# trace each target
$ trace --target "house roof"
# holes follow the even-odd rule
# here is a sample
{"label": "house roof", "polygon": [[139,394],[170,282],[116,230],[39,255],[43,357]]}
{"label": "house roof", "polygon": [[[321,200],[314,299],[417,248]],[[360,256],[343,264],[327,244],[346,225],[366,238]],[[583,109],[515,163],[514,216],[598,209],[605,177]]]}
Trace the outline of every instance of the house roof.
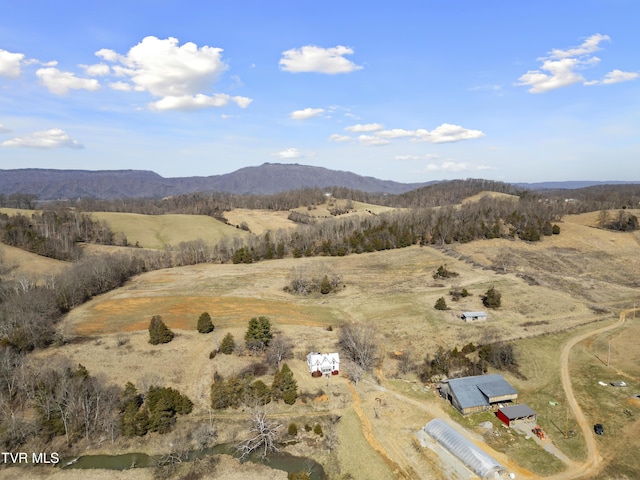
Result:
{"label": "house roof", "polygon": [[315,366],[320,366],[324,364],[332,365],[339,364],[339,353],[332,353],[324,354],[312,352],[307,355],[307,362],[310,367]]}
{"label": "house roof", "polygon": [[463,312],[462,316],[463,315],[465,317],[486,317],[487,315],[487,313],[483,311],[478,311],[476,312]]}
{"label": "house roof", "polygon": [[499,411],[503,413],[509,420],[533,416],[537,413],[525,404],[517,404],[519,405],[514,405],[500,408]]}
{"label": "house roof", "polygon": [[493,397],[517,394],[517,391],[499,374],[484,375],[451,379],[448,382],[451,391],[458,401],[460,408],[465,409],[480,406],[484,406],[489,404],[488,399]]}

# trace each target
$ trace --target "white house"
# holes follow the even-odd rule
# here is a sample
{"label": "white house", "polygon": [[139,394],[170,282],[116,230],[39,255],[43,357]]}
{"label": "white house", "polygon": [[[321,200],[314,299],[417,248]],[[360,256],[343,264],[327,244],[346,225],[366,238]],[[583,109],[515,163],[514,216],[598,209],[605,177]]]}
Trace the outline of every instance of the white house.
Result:
{"label": "white house", "polygon": [[325,353],[327,354],[311,352],[307,356],[307,363],[310,369],[310,372],[313,377],[319,377],[328,374],[335,375],[339,374],[339,353]]}

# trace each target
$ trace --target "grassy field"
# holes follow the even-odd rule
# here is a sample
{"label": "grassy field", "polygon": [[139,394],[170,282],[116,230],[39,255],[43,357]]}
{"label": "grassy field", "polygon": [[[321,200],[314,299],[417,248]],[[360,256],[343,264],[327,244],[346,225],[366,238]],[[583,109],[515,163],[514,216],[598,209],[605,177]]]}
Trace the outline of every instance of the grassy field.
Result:
{"label": "grassy field", "polygon": [[176,245],[181,242],[201,239],[208,243],[216,243],[223,238],[246,237],[248,233],[225,224],[209,216],[185,215],[172,214],[164,215],[144,215],[128,213],[95,212],[90,215],[96,219],[106,221],[114,232],[121,232],[125,234],[129,243],[133,245],[138,244],[144,248],[161,249],[169,245]]}
{"label": "grassy field", "polygon": [[[253,361],[253,357],[220,355],[209,361],[208,354],[228,331],[241,343],[249,318],[259,315],[269,316],[276,330],[296,339],[296,358],[289,362],[301,389],[310,393],[324,388],[326,400],[298,405],[289,411],[278,405],[275,414],[296,416],[335,413],[343,416],[338,428],[340,439],[337,455],[340,472],[371,472],[371,480],[393,478],[388,464],[363,436],[367,422],[358,416],[344,378],[331,379],[329,388],[309,376],[304,357],[308,352],[334,350],[338,326],[349,320],[372,324],[384,350],[379,379],[389,392],[363,384],[358,389],[358,402],[374,437],[388,455],[410,472],[434,469],[426,453],[416,451],[412,435],[432,417],[429,408],[442,409],[479,436],[478,423],[488,419],[501,429],[495,418],[480,416],[463,419],[432,392],[425,392],[413,376],[394,380],[397,364],[386,352],[406,351],[418,362],[439,346],[460,348],[467,343],[514,339],[523,378],[504,375],[520,391],[520,400],[538,412],[539,424],[570,459],[584,461],[585,444],[571,414],[567,415],[559,372],[558,353],[570,337],[615,319],[619,310],[638,304],[639,234],[608,232],[592,228],[597,215],[567,217],[561,226],[561,234],[536,243],[500,239],[437,248],[417,247],[343,257],[288,258],[245,265],[200,265],[150,272],[134,278],[123,287],[96,298],[69,313],[60,327],[65,338],[83,337],[87,339],[49,350],[44,355],[64,354],[122,386],[128,379],[144,386],[158,379],[187,393],[204,416],[213,372],[234,373]],[[606,433],[601,439],[601,453],[607,462],[605,478],[636,478],[640,474],[634,452],[639,448],[640,402],[631,398],[631,393],[640,393],[640,350],[634,342],[640,332],[639,322],[628,321],[625,326],[577,346],[570,357],[575,389],[586,416],[605,425]],[[545,476],[560,471],[564,466],[529,440],[515,433],[484,439],[508,461]],[[293,270],[310,272],[329,271],[341,276],[345,287],[337,294],[296,297],[283,291]],[[502,293],[502,308],[489,311],[489,321],[465,324],[460,319],[461,311],[484,310],[481,297],[492,285]],[[153,347],[147,343],[149,319],[157,313],[179,334],[169,345]],[[195,332],[197,318],[202,311],[209,311],[217,328],[210,336]],[[460,274],[453,282],[434,280],[433,273],[441,264]],[[448,293],[453,284],[467,289],[472,295],[454,303]],[[505,275],[492,270],[498,256],[506,254],[511,258]],[[622,379],[631,386],[618,389],[597,384]],[[437,311],[432,307],[444,295],[451,310]],[[168,222],[163,228],[172,230],[181,224]],[[605,365],[611,344],[610,367]],[[402,401],[393,391],[411,399]],[[135,216],[124,223],[135,224]],[[565,439],[567,431],[577,432]],[[271,223],[264,220],[261,229]]]}
{"label": "grassy field", "polygon": [[0,257],[2,258],[4,274],[1,276],[7,279],[19,279],[23,277],[33,280],[40,285],[44,284],[47,277],[58,274],[70,264],[66,262],[45,257],[0,243]]}

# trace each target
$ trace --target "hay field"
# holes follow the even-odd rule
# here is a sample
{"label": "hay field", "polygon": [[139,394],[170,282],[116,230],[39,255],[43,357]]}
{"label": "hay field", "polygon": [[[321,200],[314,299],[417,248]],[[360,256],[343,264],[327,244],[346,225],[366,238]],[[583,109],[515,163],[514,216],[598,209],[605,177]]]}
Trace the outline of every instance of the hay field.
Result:
{"label": "hay field", "polygon": [[470,203],[479,201],[484,198],[488,198],[500,200],[510,200],[517,204],[519,200],[519,196],[504,193],[487,191],[484,191],[463,200],[462,204]]}
{"label": "hay field", "polygon": [[248,233],[225,224],[211,217],[202,215],[186,215],[178,214],[156,215],[145,215],[129,213],[99,212],[94,212],[90,215],[96,219],[106,221],[114,232],[121,232],[125,234],[129,243],[133,245],[137,243],[144,248],[161,249],[169,245],[176,245],[181,242],[201,239],[208,243],[215,243],[224,238],[245,237]]}
{"label": "hay field", "polygon": [[41,256],[15,247],[0,243],[0,257],[2,258],[4,274],[1,276],[7,279],[19,279],[23,277],[33,280],[39,285],[43,285],[47,277],[58,274],[66,268],[69,264],[63,261]]}
{"label": "hay field", "polygon": [[257,235],[264,234],[267,230],[272,230],[296,228],[297,224],[288,219],[289,211],[283,211],[263,210],[241,209],[234,209],[223,213],[225,217],[231,225],[241,225],[244,221],[248,225],[251,232]]}

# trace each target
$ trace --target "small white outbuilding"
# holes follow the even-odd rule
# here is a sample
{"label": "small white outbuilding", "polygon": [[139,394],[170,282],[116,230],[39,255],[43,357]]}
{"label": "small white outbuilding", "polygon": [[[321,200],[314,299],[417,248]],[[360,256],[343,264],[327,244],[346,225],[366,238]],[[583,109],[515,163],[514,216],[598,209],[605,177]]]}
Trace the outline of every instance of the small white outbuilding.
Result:
{"label": "small white outbuilding", "polygon": [[307,355],[307,363],[309,367],[311,375],[314,377],[318,377],[329,374],[334,375],[339,375],[339,353],[320,353],[312,352]]}

